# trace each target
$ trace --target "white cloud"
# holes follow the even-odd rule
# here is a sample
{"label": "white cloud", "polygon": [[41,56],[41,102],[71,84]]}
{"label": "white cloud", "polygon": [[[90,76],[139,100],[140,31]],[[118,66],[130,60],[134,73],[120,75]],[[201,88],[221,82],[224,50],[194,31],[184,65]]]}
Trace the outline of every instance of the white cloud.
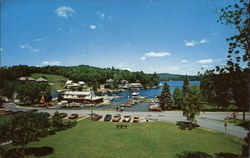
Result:
{"label": "white cloud", "polygon": [[142,55],[140,58],[142,60],[146,60],[147,57],[158,57],[171,56],[171,53],[167,52],[148,52],[150,53],[145,53],[143,57]]}
{"label": "white cloud", "polygon": [[201,44],[205,44],[209,42],[207,39],[203,39],[198,42],[194,40],[190,41],[190,42],[186,40],[184,40],[185,44],[186,47],[190,47],[195,46]]}
{"label": "white cloud", "polygon": [[193,40],[190,42],[189,42],[185,40],[184,40],[186,48],[187,47],[195,46],[197,43],[197,42]]}
{"label": "white cloud", "polygon": [[146,57],[145,56],[141,56],[140,59],[142,60],[146,60]]}
{"label": "white cloud", "polygon": [[172,54],[168,52],[148,52],[150,53],[146,53],[145,56],[150,57],[160,57],[169,56]]}
{"label": "white cloud", "polygon": [[107,19],[111,20],[113,18],[111,16],[107,15],[106,14],[101,12],[97,12],[96,15],[100,17],[102,20]]}
{"label": "white cloud", "polygon": [[23,49],[28,49],[33,52],[40,52],[40,50],[32,47],[33,46],[27,45],[29,44],[26,44],[18,46]]}
{"label": "white cloud", "polygon": [[37,42],[42,41],[42,38],[38,38],[31,41]]}
{"label": "white cloud", "polygon": [[90,25],[89,28],[93,30],[95,30],[97,28],[96,25]]}
{"label": "white cloud", "polygon": [[68,6],[60,6],[62,7],[58,7],[55,11],[55,12],[57,15],[58,16],[59,16],[64,18],[73,17],[75,13],[75,10],[72,8]]}
{"label": "white cloud", "polygon": [[183,63],[187,63],[188,61],[184,59],[180,61]]}
{"label": "white cloud", "polygon": [[25,49],[25,48],[30,49],[32,48],[30,45],[26,44],[22,45],[20,45],[20,48]]}
{"label": "white cloud", "polygon": [[60,65],[61,63],[61,61],[57,61],[51,60],[53,61],[43,61],[42,64],[45,65]]}
{"label": "white cloud", "polygon": [[199,62],[197,63],[205,64],[209,63],[213,63],[213,59],[202,59],[197,61]]}
{"label": "white cloud", "polygon": [[3,52],[5,50],[2,48],[0,48],[0,52]]}
{"label": "white cloud", "polygon": [[200,44],[203,44],[208,43],[208,40],[204,39],[202,39],[201,41],[200,39]]}

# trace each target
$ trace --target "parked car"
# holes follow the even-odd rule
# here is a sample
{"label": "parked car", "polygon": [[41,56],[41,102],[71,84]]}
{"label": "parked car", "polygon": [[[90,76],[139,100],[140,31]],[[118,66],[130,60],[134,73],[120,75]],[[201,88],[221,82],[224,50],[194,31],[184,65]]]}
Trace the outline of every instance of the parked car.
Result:
{"label": "parked car", "polygon": [[102,118],[102,115],[95,114],[90,118],[95,121],[96,121]]}
{"label": "parked car", "polygon": [[110,121],[112,119],[112,115],[111,114],[107,114],[104,119],[104,121]]}
{"label": "parked car", "polygon": [[67,113],[60,113],[60,117],[62,118],[67,117]]}
{"label": "parked car", "polygon": [[130,115],[126,115],[125,117],[124,115],[123,122],[130,122],[131,120],[131,116]]}
{"label": "parked car", "polygon": [[133,121],[135,123],[139,123],[139,116],[134,116]]}
{"label": "parked car", "polygon": [[121,118],[121,115],[119,114],[115,114],[112,120],[112,122],[119,122]]}
{"label": "parked car", "polygon": [[71,114],[71,115],[67,117],[70,119],[74,119],[78,118],[79,115],[77,114]]}

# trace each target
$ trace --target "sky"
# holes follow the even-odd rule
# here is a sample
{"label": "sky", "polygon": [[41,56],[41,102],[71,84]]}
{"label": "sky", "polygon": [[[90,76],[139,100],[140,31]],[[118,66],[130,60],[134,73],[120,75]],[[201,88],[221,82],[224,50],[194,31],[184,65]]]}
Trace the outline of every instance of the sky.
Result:
{"label": "sky", "polygon": [[237,2],[230,0],[52,0],[1,0],[1,34],[0,49],[2,56],[2,65],[11,66],[20,64],[37,66],[56,65],[72,66],[79,65],[87,65],[104,68],[111,67],[133,71],[143,71],[147,73],[167,73],[195,75],[201,68],[206,69],[210,69],[217,65],[225,64],[227,53],[228,45],[225,39],[234,33],[233,29],[217,22],[219,15],[214,12],[214,10],[223,8],[228,5]]}

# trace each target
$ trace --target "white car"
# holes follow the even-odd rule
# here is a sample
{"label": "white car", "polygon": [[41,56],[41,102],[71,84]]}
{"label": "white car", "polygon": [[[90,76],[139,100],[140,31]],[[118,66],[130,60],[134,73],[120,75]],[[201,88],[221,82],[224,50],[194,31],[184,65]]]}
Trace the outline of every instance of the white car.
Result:
{"label": "white car", "polygon": [[127,115],[125,117],[124,115],[123,122],[130,122],[131,120],[131,116]]}

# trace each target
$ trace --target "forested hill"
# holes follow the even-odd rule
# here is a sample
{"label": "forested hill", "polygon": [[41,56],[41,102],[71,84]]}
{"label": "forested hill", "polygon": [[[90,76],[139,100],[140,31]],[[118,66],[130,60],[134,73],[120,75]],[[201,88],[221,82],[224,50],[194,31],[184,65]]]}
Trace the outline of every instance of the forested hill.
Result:
{"label": "forested hill", "polygon": [[[173,80],[177,81],[182,80],[182,82],[185,78],[185,75],[172,74],[166,73],[160,73],[156,75],[159,76],[160,80]],[[199,80],[199,76],[188,76],[189,80]]]}
{"label": "forested hill", "polygon": [[159,77],[155,74],[146,74],[143,72],[130,72],[126,70],[121,70],[113,68],[99,68],[86,65],[72,66],[51,66],[39,67],[23,65],[18,65],[20,66],[4,67],[0,68],[0,89],[5,85],[7,84],[6,81],[13,81],[22,76],[30,76],[31,74],[38,73],[48,74],[55,75],[59,75],[70,79],[76,81],[83,81],[89,84],[89,85],[98,86],[102,83],[105,83],[107,79],[112,79],[114,80],[114,84],[116,84],[122,80],[126,80],[130,82],[138,82],[142,83],[145,87],[147,86],[152,87],[150,86],[155,86],[159,84]]}

